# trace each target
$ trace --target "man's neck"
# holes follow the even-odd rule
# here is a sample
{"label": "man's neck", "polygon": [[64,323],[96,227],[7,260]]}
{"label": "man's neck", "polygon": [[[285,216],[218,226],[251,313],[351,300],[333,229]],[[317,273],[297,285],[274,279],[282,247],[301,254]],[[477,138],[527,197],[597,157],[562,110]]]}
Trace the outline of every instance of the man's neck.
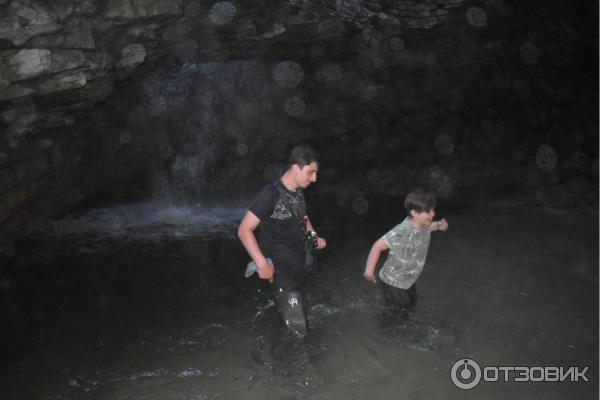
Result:
{"label": "man's neck", "polygon": [[290,172],[291,171],[288,171],[282,175],[281,180],[284,186],[290,191],[295,192],[298,188],[298,187]]}

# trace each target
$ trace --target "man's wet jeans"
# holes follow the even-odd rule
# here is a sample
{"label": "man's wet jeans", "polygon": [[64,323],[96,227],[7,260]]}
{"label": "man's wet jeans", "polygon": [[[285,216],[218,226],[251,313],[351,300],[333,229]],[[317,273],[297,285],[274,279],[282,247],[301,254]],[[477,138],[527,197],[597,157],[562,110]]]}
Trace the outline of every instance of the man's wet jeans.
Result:
{"label": "man's wet jeans", "polygon": [[307,326],[306,317],[303,305],[302,293],[299,291],[285,291],[282,289],[276,289],[274,292],[274,297],[278,312],[286,328],[296,335],[304,336],[307,332]]}

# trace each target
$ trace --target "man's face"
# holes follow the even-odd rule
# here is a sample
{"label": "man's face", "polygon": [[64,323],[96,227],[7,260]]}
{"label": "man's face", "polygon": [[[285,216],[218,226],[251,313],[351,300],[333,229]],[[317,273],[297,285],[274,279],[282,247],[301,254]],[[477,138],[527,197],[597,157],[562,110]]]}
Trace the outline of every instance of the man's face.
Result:
{"label": "man's face", "polygon": [[300,188],[304,188],[308,187],[311,183],[316,182],[317,178],[318,166],[317,162],[313,162],[301,168],[296,164],[294,165],[295,175],[296,182]]}

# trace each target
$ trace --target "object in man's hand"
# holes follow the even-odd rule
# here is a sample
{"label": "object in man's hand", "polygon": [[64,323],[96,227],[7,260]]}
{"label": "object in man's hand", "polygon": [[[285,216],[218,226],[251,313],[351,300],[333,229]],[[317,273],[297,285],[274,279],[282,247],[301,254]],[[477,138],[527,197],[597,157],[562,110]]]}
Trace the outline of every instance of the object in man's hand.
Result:
{"label": "object in man's hand", "polygon": [[[256,272],[257,272],[258,268],[255,262],[251,261],[249,264],[248,262],[244,275],[247,278],[251,276]],[[267,263],[273,268],[274,268],[272,261],[270,258],[266,258]]]}

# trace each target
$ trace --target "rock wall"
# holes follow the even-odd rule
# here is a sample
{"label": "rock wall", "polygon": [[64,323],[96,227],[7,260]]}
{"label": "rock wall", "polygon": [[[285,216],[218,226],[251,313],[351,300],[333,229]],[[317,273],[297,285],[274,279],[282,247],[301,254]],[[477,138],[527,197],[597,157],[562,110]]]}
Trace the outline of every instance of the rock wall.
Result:
{"label": "rock wall", "polygon": [[250,195],[262,182],[273,178],[292,144],[311,142],[323,153],[322,191],[331,190],[343,206],[360,197],[401,194],[414,185],[427,186],[446,199],[520,191],[530,193],[538,204],[565,207],[591,201],[588,194],[598,190],[598,74],[597,3],[487,1],[472,3],[459,0],[413,1],[339,0],[237,1],[146,0],[68,1],[0,0],[0,221],[16,225],[52,216],[90,200],[117,201],[135,196],[167,195],[189,200]]}

